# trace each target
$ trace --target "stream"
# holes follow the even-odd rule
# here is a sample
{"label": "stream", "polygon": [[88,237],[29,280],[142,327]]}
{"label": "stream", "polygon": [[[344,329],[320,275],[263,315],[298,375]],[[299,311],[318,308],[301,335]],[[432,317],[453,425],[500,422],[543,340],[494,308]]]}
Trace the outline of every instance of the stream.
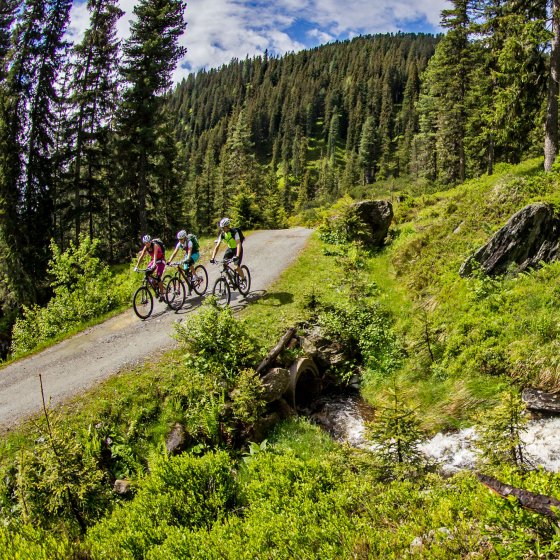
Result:
{"label": "stream", "polygon": [[[363,449],[373,449],[373,444],[366,439],[366,422],[373,418],[373,409],[357,395],[328,396],[322,397],[314,402],[308,417],[332,435],[335,440]],[[473,442],[476,438],[476,430],[471,427],[454,432],[437,434],[431,438],[422,442],[419,447],[426,456],[440,464],[442,471],[446,474],[451,474],[464,469],[475,469],[476,449]],[[560,417],[530,420],[522,439],[525,445],[525,454],[534,466],[542,466],[546,471],[560,472]]]}

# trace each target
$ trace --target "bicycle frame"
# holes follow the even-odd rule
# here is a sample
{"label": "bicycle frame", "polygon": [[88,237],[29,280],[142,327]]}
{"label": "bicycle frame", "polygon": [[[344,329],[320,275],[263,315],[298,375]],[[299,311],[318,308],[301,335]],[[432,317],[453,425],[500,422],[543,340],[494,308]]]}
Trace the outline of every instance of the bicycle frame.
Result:
{"label": "bicycle frame", "polygon": [[173,275],[173,277],[178,277],[183,279],[186,283],[188,287],[190,293],[193,289],[193,279],[192,274],[189,269],[188,272],[182,267],[180,263],[170,263],[169,267],[170,265],[177,269]]}
{"label": "bicycle frame", "polygon": [[221,261],[222,267],[220,274],[223,277],[227,277],[230,283],[233,288],[238,289],[237,279],[238,273],[231,266],[231,262],[234,262],[230,259],[225,259]]}
{"label": "bicycle frame", "polygon": [[157,278],[150,274],[151,270],[147,269],[139,269],[138,272],[144,272],[144,278],[141,285],[146,285],[146,287],[151,288],[158,297],[159,295],[159,286]]}

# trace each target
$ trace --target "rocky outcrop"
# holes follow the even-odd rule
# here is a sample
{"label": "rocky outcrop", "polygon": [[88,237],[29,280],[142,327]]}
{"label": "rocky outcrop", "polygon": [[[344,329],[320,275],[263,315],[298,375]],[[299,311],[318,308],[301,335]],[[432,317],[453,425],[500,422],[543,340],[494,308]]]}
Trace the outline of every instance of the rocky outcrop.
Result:
{"label": "rocky outcrop", "polygon": [[525,388],[522,393],[522,399],[528,409],[532,411],[549,413],[550,414],[560,414],[560,395],[545,392],[541,390],[530,388]]}
{"label": "rocky outcrop", "polygon": [[306,355],[313,359],[321,371],[326,371],[334,366],[340,365],[349,358],[342,344],[332,340],[324,335],[322,331],[319,327],[314,327],[311,331],[302,337],[302,347]]}
{"label": "rocky outcrop", "polygon": [[472,274],[475,266],[479,266],[487,274],[491,276],[503,274],[513,266],[516,273],[531,268],[538,267],[541,262],[548,262],[559,259],[560,253],[560,245],[559,241],[560,227],[560,220],[554,216],[554,211],[551,205],[543,203],[535,203],[524,208],[511,217],[509,221],[491,238],[489,242],[463,263],[459,272],[462,277]]}
{"label": "rocky outcrop", "polygon": [[386,237],[393,218],[393,210],[392,205],[389,201],[377,200],[368,200],[355,203],[352,206],[360,219],[368,230],[363,234],[356,235],[356,237],[368,246],[378,247],[382,246]]}

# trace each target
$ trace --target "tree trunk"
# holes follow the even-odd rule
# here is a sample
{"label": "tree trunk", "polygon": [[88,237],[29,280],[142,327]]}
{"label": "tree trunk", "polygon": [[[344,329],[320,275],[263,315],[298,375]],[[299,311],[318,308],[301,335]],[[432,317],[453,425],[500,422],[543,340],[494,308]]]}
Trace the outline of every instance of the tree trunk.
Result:
{"label": "tree trunk", "polygon": [[545,126],[544,159],[544,167],[545,171],[550,171],[558,153],[558,106],[559,84],[560,52],[560,0],[552,0],[552,38],[550,60],[550,69],[547,108]]}

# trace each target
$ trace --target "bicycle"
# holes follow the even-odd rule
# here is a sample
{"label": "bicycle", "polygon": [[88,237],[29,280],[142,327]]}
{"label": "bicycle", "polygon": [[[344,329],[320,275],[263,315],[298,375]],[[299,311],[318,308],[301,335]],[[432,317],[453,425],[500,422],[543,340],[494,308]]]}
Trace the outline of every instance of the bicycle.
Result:
{"label": "bicycle", "polygon": [[251,278],[250,272],[246,264],[239,267],[243,270],[244,278],[242,279],[236,270],[230,266],[234,259],[225,259],[217,263],[222,265],[222,269],[220,273],[220,277],[215,281],[212,292],[220,306],[224,306],[228,305],[231,299],[231,289],[237,289],[244,297],[250,292]]}
{"label": "bicycle", "polygon": [[142,284],[136,291],[133,297],[133,309],[138,317],[144,320],[150,316],[153,310],[154,302],[154,297],[152,294],[152,289],[155,294],[155,298],[166,297],[159,292],[159,287],[157,278],[148,273],[153,271],[153,269],[135,269],[136,272],[140,272],[145,274]]}
{"label": "bicycle", "polygon": [[[203,265],[197,265],[194,270],[194,277],[189,267],[185,271],[181,262],[172,262],[167,265],[172,266],[177,268],[176,272],[172,275],[166,287],[166,300],[169,306],[176,311],[182,308],[187,297],[193,291],[200,296],[206,294],[208,283],[208,273]],[[188,288],[188,295],[186,288]]]}

